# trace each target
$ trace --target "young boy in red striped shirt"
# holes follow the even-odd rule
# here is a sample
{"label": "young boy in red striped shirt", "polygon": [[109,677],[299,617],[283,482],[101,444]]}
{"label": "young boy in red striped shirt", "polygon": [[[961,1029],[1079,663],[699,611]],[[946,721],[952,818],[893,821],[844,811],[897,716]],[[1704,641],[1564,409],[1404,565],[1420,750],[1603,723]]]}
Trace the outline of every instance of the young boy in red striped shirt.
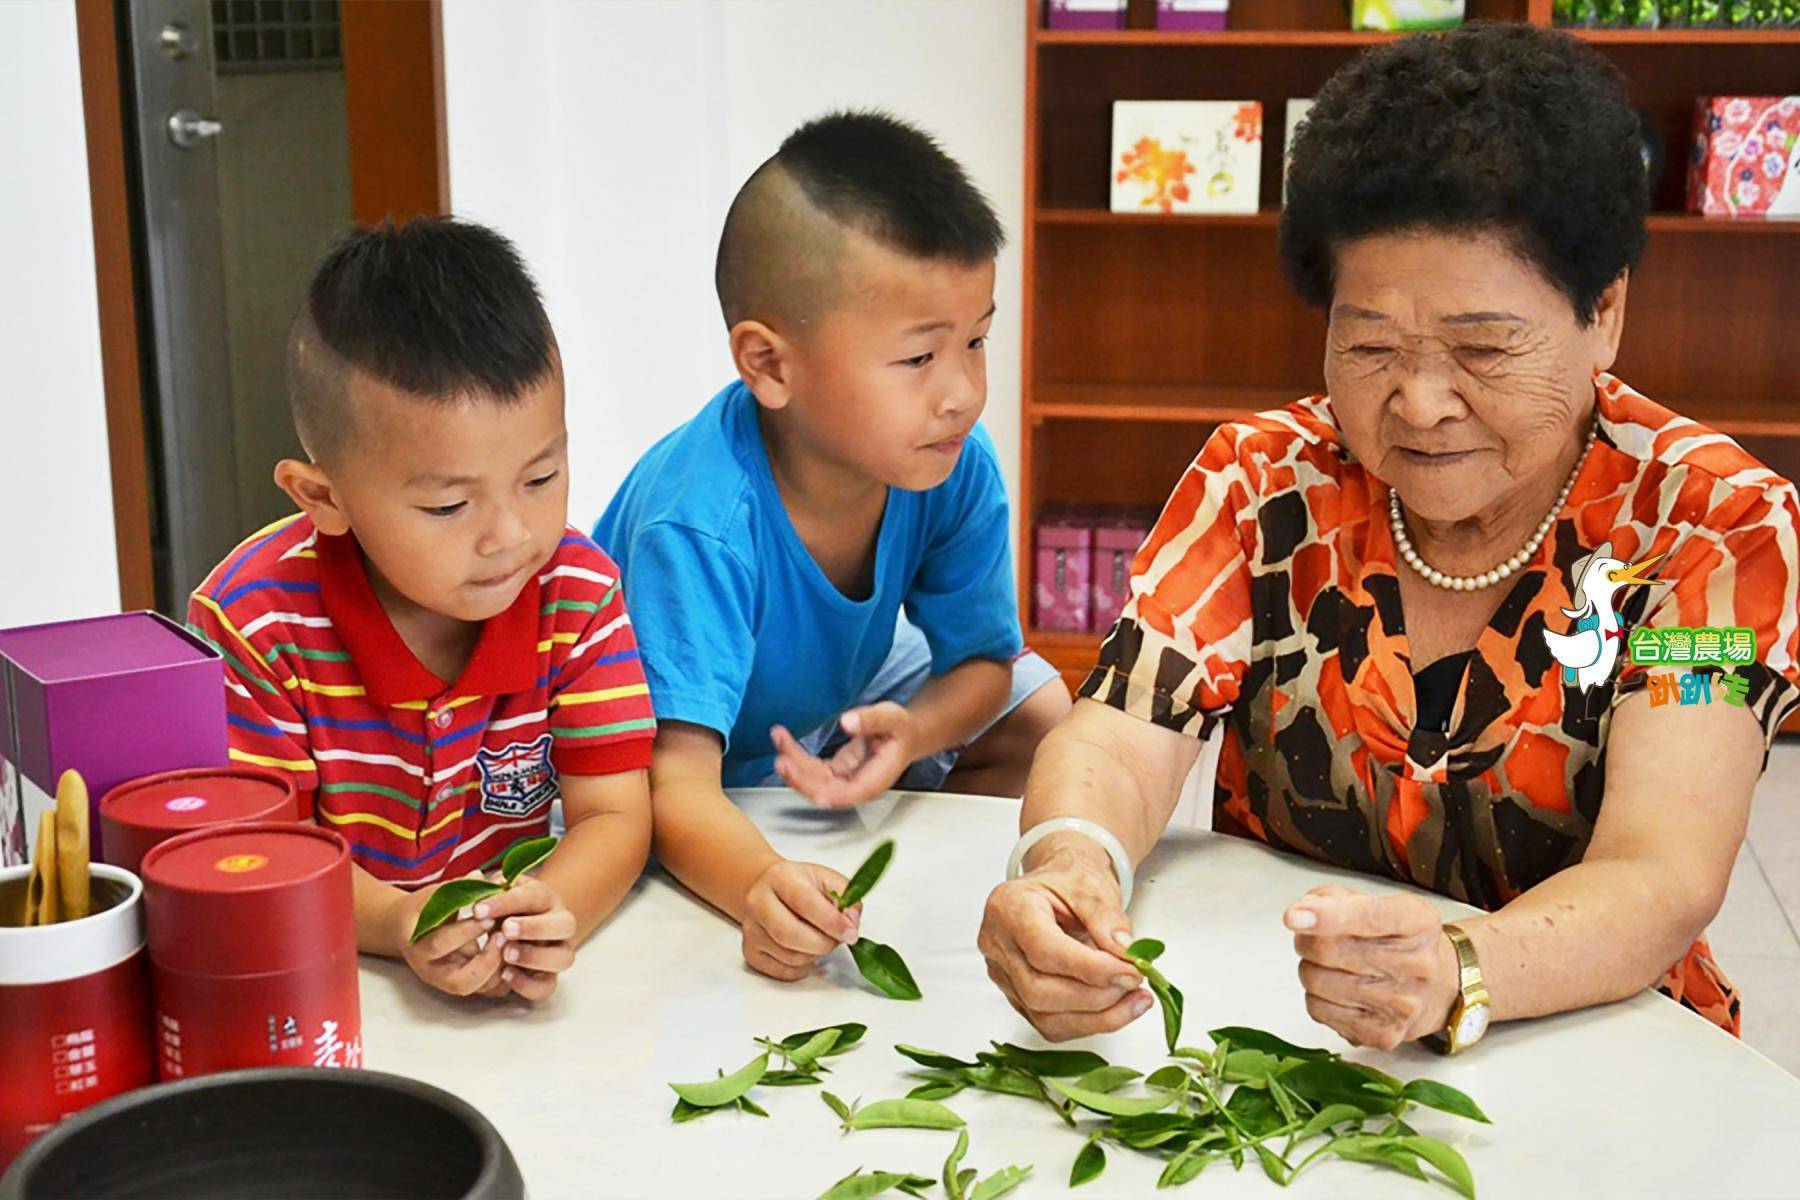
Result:
{"label": "young boy in red striped shirt", "polygon": [[[474,223],[424,219],[355,232],[320,264],[288,345],[290,406],[308,460],[281,461],[274,478],[301,510],[234,549],[192,596],[189,623],[226,657],[232,759],[287,771],[310,799],[317,818],[352,846],[360,949],[404,959],[426,983],[450,993],[547,998],[581,941],[619,903],[647,860],[651,823],[647,773],[654,730],[649,695],[612,561],[567,523],[567,448],[562,370],[553,333],[532,279],[506,239]],[[413,944],[410,931],[436,882],[491,869],[512,843],[546,834],[552,802],[562,799],[568,834],[535,876]]]}

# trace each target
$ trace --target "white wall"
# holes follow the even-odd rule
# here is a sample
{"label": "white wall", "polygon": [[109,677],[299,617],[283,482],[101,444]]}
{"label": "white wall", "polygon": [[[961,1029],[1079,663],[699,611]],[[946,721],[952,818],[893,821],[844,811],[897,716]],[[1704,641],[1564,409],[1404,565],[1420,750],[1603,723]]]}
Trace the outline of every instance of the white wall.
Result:
{"label": "white wall", "polygon": [[0,627],[117,610],[119,597],[99,340],[91,219],[75,16],[72,0],[8,0],[0,5],[0,43],[13,49],[0,82],[0,225]]}
{"label": "white wall", "polygon": [[1023,17],[1016,0],[542,0],[502,5],[476,0],[445,0],[444,43],[452,202],[458,213],[495,225],[517,241],[543,285],[566,359],[574,457],[571,520],[588,526],[638,456],[656,439],[695,412],[732,374],[712,285],[713,256],[726,209],[741,182],[804,120],[840,106],[884,106],[934,132],[994,201],[1013,243],[1000,260],[986,425],[997,443],[1016,497],[1019,437],[1019,255],[1023,160]]}

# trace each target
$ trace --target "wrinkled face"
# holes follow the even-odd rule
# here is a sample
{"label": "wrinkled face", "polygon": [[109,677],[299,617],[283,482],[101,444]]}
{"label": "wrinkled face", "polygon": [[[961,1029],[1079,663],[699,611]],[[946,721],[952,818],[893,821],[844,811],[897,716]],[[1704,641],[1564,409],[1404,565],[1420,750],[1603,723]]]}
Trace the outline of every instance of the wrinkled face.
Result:
{"label": "wrinkled face", "polygon": [[848,235],[839,299],[815,327],[793,343],[790,419],[811,450],[893,487],[926,490],[947,480],[987,399],[985,341],[994,312],[994,262],[972,266],[910,258],[857,233]]}
{"label": "wrinkled face", "polygon": [[1421,232],[1373,236],[1346,243],[1337,249],[1324,375],[1349,448],[1366,467],[1396,490],[1408,510],[1428,520],[1454,522],[1488,512],[1514,495],[1534,491],[1565,469],[1567,449],[1586,432],[1583,419],[1593,401],[1592,376],[1611,364],[1621,314],[1610,310],[1584,329],[1566,295],[1497,237]]}
{"label": "wrinkled face", "polygon": [[349,397],[356,415],[356,439],[328,469],[333,491],[381,585],[426,610],[464,621],[479,622],[505,611],[557,548],[566,527],[568,489],[562,377],[559,368],[512,405],[480,397],[440,404],[414,397],[355,372]]}

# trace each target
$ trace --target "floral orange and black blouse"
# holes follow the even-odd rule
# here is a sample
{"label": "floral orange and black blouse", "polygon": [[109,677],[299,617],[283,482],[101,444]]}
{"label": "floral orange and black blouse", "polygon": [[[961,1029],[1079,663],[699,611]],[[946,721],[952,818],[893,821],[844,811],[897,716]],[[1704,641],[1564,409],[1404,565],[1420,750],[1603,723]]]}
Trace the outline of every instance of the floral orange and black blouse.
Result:
{"label": "floral orange and black blouse", "polygon": [[[1628,589],[1618,613],[1622,626],[1754,629],[1758,661],[1734,668],[1749,686],[1735,688],[1770,740],[1800,700],[1796,599],[1800,568],[1800,510],[1794,488],[1731,441],[1602,375],[1596,378],[1598,435],[1553,529],[1532,562],[1501,586],[1509,590],[1470,655],[1445,723],[1421,722],[1388,520],[1388,488],[1348,455],[1326,395],[1217,428],[1181,481],[1134,563],[1131,598],[1081,693],[1173,730],[1203,738],[1225,723],[1214,797],[1215,827],[1346,868],[1404,881],[1491,910],[1583,858],[1603,800],[1605,755],[1612,708],[1659,669],[1622,662],[1613,680],[1584,692],[1565,679],[1542,634],[1570,632],[1571,571],[1606,540],[1626,563],[1665,553],[1650,573],[1667,586]],[[1702,939],[1663,978],[1661,991],[1736,1033],[1740,1001]]]}

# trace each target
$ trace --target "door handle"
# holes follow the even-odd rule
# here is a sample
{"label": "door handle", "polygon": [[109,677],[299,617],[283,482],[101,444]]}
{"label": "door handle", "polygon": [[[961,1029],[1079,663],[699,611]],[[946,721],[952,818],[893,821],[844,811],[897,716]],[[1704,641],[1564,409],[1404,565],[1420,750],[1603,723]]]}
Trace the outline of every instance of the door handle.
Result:
{"label": "door handle", "polygon": [[173,144],[184,149],[191,149],[202,141],[218,136],[223,130],[223,124],[216,120],[202,117],[192,109],[184,108],[171,114],[167,121],[168,136]]}

